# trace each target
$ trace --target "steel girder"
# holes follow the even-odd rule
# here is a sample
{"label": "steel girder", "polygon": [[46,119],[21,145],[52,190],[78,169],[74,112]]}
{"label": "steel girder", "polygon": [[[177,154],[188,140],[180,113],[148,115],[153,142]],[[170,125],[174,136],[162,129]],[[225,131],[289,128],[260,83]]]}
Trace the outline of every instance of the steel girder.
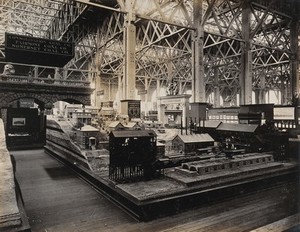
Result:
{"label": "steel girder", "polygon": [[[191,18],[192,6],[192,1],[151,1],[141,2],[135,1],[134,6],[136,10],[137,42],[136,56],[137,72],[136,70],[137,80],[143,83],[145,78],[150,79],[150,83],[155,84],[156,80],[161,80],[161,85],[165,84],[170,76],[183,82],[185,86],[190,86],[191,80],[191,48],[192,34],[194,30]],[[204,9],[202,25],[204,29],[204,55],[205,83],[207,96],[211,93],[217,84],[224,99],[229,97],[236,105],[236,96],[240,91],[240,85],[242,45],[245,41],[242,35],[242,7],[243,1],[233,1],[225,0],[221,1],[207,0],[204,4]],[[292,52],[290,48],[290,26],[292,18],[284,13],[274,9],[278,1],[264,2],[256,2],[250,3],[251,17],[250,33],[253,70],[253,89],[278,89],[281,80],[290,83],[289,65]],[[119,57],[110,62],[104,62],[101,66],[110,68],[105,69],[105,73],[122,75],[122,59],[123,53],[120,42],[116,49],[111,50],[106,53],[119,53]],[[172,17],[181,5],[181,17]],[[124,2],[119,0],[120,10],[125,11]],[[215,73],[219,75],[216,83],[215,79]],[[284,77],[276,78],[281,73]],[[171,67],[177,71],[172,71]],[[277,70],[285,70],[280,72]]]}
{"label": "steel girder", "polygon": [[[84,71],[86,78],[97,77],[96,73],[109,77],[113,81],[117,81],[119,76],[123,74],[124,60],[123,36],[124,16],[127,12],[125,0],[112,1],[109,6],[103,1],[77,1],[57,0],[53,1],[31,0],[24,1],[2,0],[2,7],[0,13],[3,22],[2,31],[11,31],[14,24],[19,24],[14,29],[16,33],[30,33],[36,36],[76,41],[76,57],[65,67],[76,72]],[[192,72],[192,51],[191,44],[193,40],[194,24],[192,16],[193,0],[147,0],[141,1],[137,0],[132,3],[136,18],[134,23],[137,27],[136,70],[137,83],[145,84],[145,78],[150,79],[149,83],[154,85],[158,79],[163,86],[169,78],[173,77],[183,84],[183,91],[191,86]],[[245,0],[203,0],[203,15],[201,25],[204,29],[204,55],[203,60],[206,90],[207,97],[218,84],[222,97],[235,99],[240,90],[241,57],[243,52],[242,46],[245,42],[242,31],[242,6]],[[280,0],[264,1],[250,1],[251,20],[250,29],[250,38],[253,68],[253,89],[278,89],[282,84],[282,79],[286,83],[291,83],[290,67],[291,57],[295,52],[291,50],[290,31],[293,18],[289,6],[284,6]],[[82,16],[92,6],[103,9],[109,12],[101,23],[91,24],[91,22],[82,20]],[[39,16],[43,23],[32,19]],[[30,25],[34,20],[36,25]],[[217,81],[214,75],[218,76]],[[279,77],[274,76],[284,75]]]}
{"label": "steel girder", "polygon": [[[205,22],[203,22],[205,31],[212,32],[215,34],[224,36],[223,43],[217,41],[213,41],[211,47],[217,47],[214,52],[210,49],[205,54],[208,61],[205,65],[209,64],[207,73],[215,73],[215,67],[219,65],[216,60],[222,63],[226,71],[224,76],[224,70],[219,70],[219,74],[218,83],[221,89],[221,93],[225,89],[233,97],[240,92],[240,76],[237,72],[241,69],[240,65],[243,43],[250,42],[251,46],[250,50],[252,58],[252,90],[261,89],[267,90],[272,89],[278,89],[283,79],[288,85],[291,81],[291,77],[289,68],[293,52],[291,49],[291,25],[294,15],[286,13],[291,9],[277,8],[282,5],[282,1],[249,1],[250,12],[250,41],[246,41],[243,37],[242,19],[243,5],[244,1],[231,1],[227,0],[223,1],[207,0],[207,9],[204,15]],[[213,75],[210,75],[211,78],[207,78],[207,84],[213,85],[215,83],[212,79]],[[206,89],[208,95],[213,91],[212,87]],[[211,65],[213,59],[216,65]],[[279,78],[278,75],[284,75]],[[284,12],[279,11],[284,9]]]}
{"label": "steel girder", "polygon": [[[145,84],[144,79],[149,79],[149,83],[155,85],[156,80],[161,80],[162,85],[167,80],[171,67],[173,70],[174,78],[182,83],[183,89],[186,85],[186,83],[191,81],[191,63],[190,59],[191,55],[191,34],[189,28],[166,24],[159,21],[154,21],[142,18],[136,20],[137,29],[136,38],[137,36],[136,55],[136,75],[138,83]],[[122,13],[113,12],[103,23],[99,30],[99,39],[96,46],[99,56],[95,59],[98,64],[98,69],[102,75],[111,75],[112,79],[117,79],[118,76],[122,75],[124,64],[123,32],[124,18]]]}
{"label": "steel girder", "polygon": [[51,23],[48,28],[47,31],[46,37],[50,39],[63,40],[70,41],[74,41],[74,35],[77,31],[73,27],[73,26],[79,18],[87,8],[87,6],[83,4],[70,0],[61,0],[61,3],[55,13]]}
{"label": "steel girder", "polygon": [[[180,0],[142,0],[144,1],[137,0],[133,0],[132,8],[137,18],[147,20],[155,21],[170,25],[176,25],[178,26],[192,28],[193,26],[192,14],[193,10],[193,1],[189,0],[184,0],[186,1]],[[121,11],[126,12],[125,3],[128,0],[118,0],[118,4]]]}
{"label": "steel girder", "polygon": [[192,17],[193,13],[193,1],[157,1],[149,0],[141,2],[136,1],[137,5],[137,17],[140,21],[140,27],[138,31],[139,37],[142,40],[141,45],[137,53],[139,57],[137,64],[138,65],[137,76],[145,76],[149,78],[149,86],[153,85],[154,87],[158,86],[157,81],[160,86],[167,86],[168,80],[173,79],[179,83],[179,95],[185,92],[189,89],[191,89],[192,77],[192,59],[193,21]]}

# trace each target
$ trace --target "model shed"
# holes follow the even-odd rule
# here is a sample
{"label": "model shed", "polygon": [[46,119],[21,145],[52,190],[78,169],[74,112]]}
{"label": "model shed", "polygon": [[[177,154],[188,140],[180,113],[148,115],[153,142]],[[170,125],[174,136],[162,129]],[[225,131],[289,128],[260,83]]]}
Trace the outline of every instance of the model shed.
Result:
{"label": "model shed", "polygon": [[197,149],[204,148],[210,146],[214,146],[214,140],[209,134],[205,133],[201,134],[192,134],[184,135],[180,134],[174,137],[172,141],[172,145],[173,149],[177,152],[183,152],[184,154],[195,153]]}
{"label": "model shed", "polygon": [[120,122],[119,121],[115,121],[109,124],[109,130],[112,131],[119,130],[123,130],[124,129],[124,125]]}

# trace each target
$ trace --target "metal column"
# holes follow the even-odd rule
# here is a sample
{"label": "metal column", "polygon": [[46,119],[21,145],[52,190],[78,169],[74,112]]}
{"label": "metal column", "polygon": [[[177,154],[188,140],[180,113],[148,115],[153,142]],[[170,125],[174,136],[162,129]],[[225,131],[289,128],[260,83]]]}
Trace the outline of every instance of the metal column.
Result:
{"label": "metal column", "polygon": [[192,101],[195,102],[206,102],[205,93],[204,75],[203,56],[204,56],[203,51],[203,47],[204,31],[202,21],[203,1],[201,0],[194,0],[193,3],[193,8],[194,26],[196,29],[193,34],[193,44],[192,75]]}
{"label": "metal column", "polygon": [[250,32],[250,14],[251,16],[250,2],[249,0],[245,0],[243,4],[242,15],[242,34],[244,42],[242,42],[242,57],[241,59],[242,63],[241,67],[242,67],[240,79],[240,86],[241,90],[240,95],[240,104],[251,104],[252,102],[252,55],[251,51]]}
{"label": "metal column", "polygon": [[298,55],[299,50],[298,43],[298,36],[299,24],[297,20],[295,18],[292,22],[290,31],[291,35],[291,48],[292,52],[291,63],[291,78],[292,90],[292,94],[298,93],[298,95],[300,91],[299,88],[299,69],[298,64],[299,60]]}
{"label": "metal column", "polygon": [[219,79],[219,74],[218,67],[215,67],[214,70],[214,106],[216,107],[220,107],[220,94]]}
{"label": "metal column", "polygon": [[131,0],[127,0],[126,3],[127,15],[125,16],[125,20],[124,41],[125,54],[124,75],[124,89],[123,98],[128,100],[129,99],[135,99],[136,73],[135,53],[136,45],[136,27],[134,24],[135,16],[133,6],[135,1]]}
{"label": "metal column", "polygon": [[290,30],[291,42],[292,57],[291,58],[291,81],[292,97],[294,98],[295,114],[295,120],[296,126],[299,130],[299,117],[298,113],[299,99],[299,95],[300,91],[299,86],[299,64],[298,66],[299,60],[299,56],[298,58],[299,50],[298,40],[299,32],[299,25],[297,12],[294,12],[294,15]]}

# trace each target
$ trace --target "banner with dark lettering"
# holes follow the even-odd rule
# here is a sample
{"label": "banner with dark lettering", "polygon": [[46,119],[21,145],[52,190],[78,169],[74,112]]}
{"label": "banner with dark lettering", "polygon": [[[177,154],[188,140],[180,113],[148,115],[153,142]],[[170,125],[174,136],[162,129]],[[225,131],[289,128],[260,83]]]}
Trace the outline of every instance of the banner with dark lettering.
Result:
{"label": "banner with dark lettering", "polygon": [[74,43],[60,41],[47,39],[28,36],[5,33],[5,55],[6,61],[17,63],[32,64],[42,65],[49,66],[61,67],[63,66],[74,57]]}

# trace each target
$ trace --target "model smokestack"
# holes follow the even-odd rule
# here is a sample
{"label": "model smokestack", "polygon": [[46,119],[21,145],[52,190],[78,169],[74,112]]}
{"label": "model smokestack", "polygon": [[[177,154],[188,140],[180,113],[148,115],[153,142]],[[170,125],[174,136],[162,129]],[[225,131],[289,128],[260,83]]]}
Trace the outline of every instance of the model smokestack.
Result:
{"label": "model smokestack", "polygon": [[187,130],[188,128],[187,127],[188,123],[187,120],[187,116],[185,119],[185,124],[186,136],[188,134]]}
{"label": "model smokestack", "polygon": [[181,135],[183,135],[183,121],[181,116]]}
{"label": "model smokestack", "polygon": [[191,135],[192,133],[192,131],[193,127],[192,129],[193,122],[191,116],[190,118],[189,129]]}

